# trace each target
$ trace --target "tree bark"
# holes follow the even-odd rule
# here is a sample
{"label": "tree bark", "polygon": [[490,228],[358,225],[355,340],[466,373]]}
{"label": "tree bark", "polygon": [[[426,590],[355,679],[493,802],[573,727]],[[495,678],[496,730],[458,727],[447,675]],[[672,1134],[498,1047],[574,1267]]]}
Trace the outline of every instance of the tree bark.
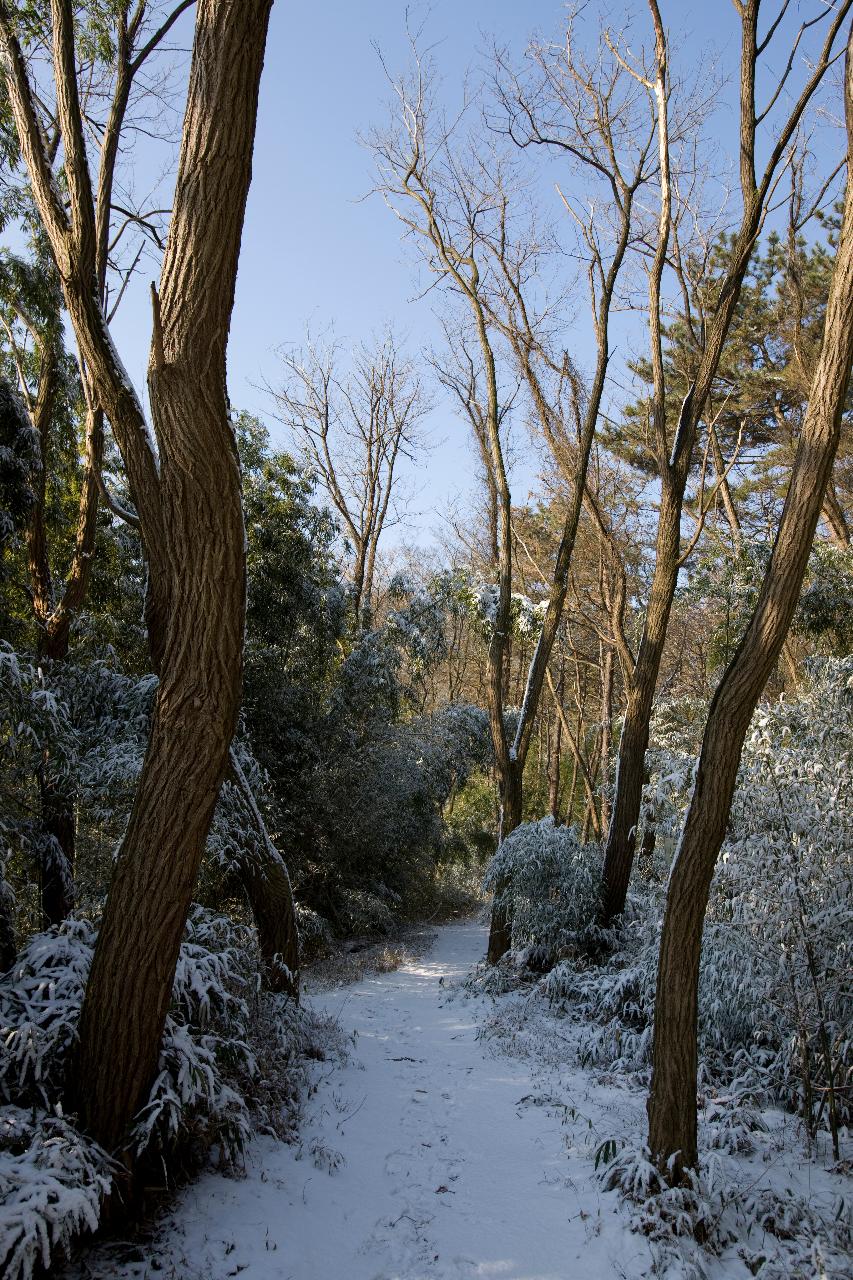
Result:
{"label": "tree bark", "polygon": [[674,486],[666,476],[662,488],[655,565],[642,637],[631,678],[619,748],[614,799],[607,840],[602,881],[602,924],[607,928],[624,910],[633,862],[642,796],[646,752],[648,747],[651,713],[678,575],[682,486]]}
{"label": "tree bark", "polygon": [[299,1001],[299,936],[291,885],[286,865],[272,841],[250,785],[232,748],[230,755],[230,775],[241,796],[251,822],[256,831],[262,851],[262,857],[247,855],[241,862],[240,873],[256,926],[263,965],[262,977],[268,990],[289,995]]}
{"label": "tree bark", "polygon": [[827,523],[833,539],[837,546],[846,549],[850,547],[851,541],[849,525],[843,509],[835,491],[834,485],[830,479],[827,489],[822,510],[822,514]]}
{"label": "tree bark", "polygon": [[155,1073],[178,953],[207,832],[225,771],[240,700],[245,589],[245,557],[239,468],[225,391],[225,355],[255,128],[258,92],[271,0],[199,0],[178,177],[159,297],[155,294],[149,392],[160,457],[157,522],[162,537],[153,539],[142,521],[150,558],[167,590],[169,608],[152,731],[130,821],[113,879],[84,1000],[74,1076],[74,1092],[82,1126],[110,1151],[121,1147]]}
{"label": "tree bark", "polygon": [[[650,1151],[660,1167],[677,1180],[697,1161],[697,1121],[696,1106],[698,983],[704,916],[715,864],[724,836],[745,736],[759,697],[777,660],[795,610],[840,436],[841,417],[853,359],[853,186],[848,175],[843,217],[826,313],[823,342],[774,549],[749,626],[720,683],[709,710],[693,794],[670,877],[660,948],[654,1030],[652,1083],[648,1103]],[[848,169],[853,160],[853,32],[851,28],[845,76],[845,101],[848,135]]]}
{"label": "tree bark", "polygon": [[558,823],[560,807],[561,777],[561,760],[562,756],[561,747],[562,724],[559,715],[555,712],[553,719],[549,724],[549,745],[550,749],[548,765],[548,785],[549,811],[554,822]]}
{"label": "tree bark", "polygon": [[600,799],[600,821],[601,835],[609,830],[610,814],[610,805],[607,791],[610,768],[614,678],[614,651],[612,646],[601,644],[601,723],[599,753]]}

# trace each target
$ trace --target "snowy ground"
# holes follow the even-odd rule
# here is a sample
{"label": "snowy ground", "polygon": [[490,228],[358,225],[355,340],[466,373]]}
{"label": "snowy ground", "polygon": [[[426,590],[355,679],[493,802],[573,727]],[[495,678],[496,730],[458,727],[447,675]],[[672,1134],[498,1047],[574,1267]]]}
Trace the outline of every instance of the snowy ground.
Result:
{"label": "snowy ground", "polygon": [[[578,1070],[570,1050],[533,1057],[520,1046],[514,1056],[511,1037],[482,1038],[492,1002],[459,988],[458,983],[484,954],[486,937],[479,924],[442,927],[432,953],[397,970],[312,999],[354,1035],[354,1049],[347,1064],[317,1064],[315,1092],[306,1107],[300,1147],[259,1139],[249,1155],[245,1179],[209,1174],[185,1192],[143,1257],[122,1260],[114,1250],[96,1251],[84,1273],[125,1279],[146,1277],[269,1280],[587,1280],[648,1276],[656,1271],[652,1244],[628,1228],[628,1214],[594,1176],[594,1154],[604,1143],[641,1133],[644,1095]],[[749,1276],[745,1265],[729,1250],[727,1258],[707,1259],[711,1277]]]}

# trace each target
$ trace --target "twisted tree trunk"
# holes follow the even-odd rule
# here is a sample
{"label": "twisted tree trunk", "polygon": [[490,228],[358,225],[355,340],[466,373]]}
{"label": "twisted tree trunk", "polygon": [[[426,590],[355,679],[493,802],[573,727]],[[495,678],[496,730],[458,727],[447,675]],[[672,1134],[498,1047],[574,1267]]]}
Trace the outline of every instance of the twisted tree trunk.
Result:
{"label": "twisted tree trunk", "polygon": [[159,467],[135,393],[126,381],[104,327],[90,249],[93,215],[76,81],[71,9],[63,0],[53,0],[54,59],[58,108],[67,154],[72,224],[55,204],[39,146],[24,67],[10,39],[16,121],[29,146],[28,167],[35,177],[79,345],[125,454],[155,586],[153,636],[162,636],[161,673],[150,740],[125,840],[116,867],[82,1009],[72,1090],[83,1126],[108,1149],[120,1148],[155,1074],[177,957],[204,843],[227,762],[240,699],[245,583],[245,558],[239,468],[225,391],[225,353],[253,144],[259,82],[271,0],[199,0],[173,217],[154,314],[149,393],[159,449]]}

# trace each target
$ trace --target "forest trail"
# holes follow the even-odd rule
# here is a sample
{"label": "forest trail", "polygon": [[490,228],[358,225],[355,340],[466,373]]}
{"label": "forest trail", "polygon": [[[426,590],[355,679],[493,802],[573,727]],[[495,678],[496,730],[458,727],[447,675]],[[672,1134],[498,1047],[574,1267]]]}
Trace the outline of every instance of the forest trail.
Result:
{"label": "forest trail", "polygon": [[593,1176],[593,1145],[620,1132],[619,1109],[641,1107],[640,1095],[594,1084],[586,1074],[494,1051],[477,1035],[490,1013],[491,1001],[458,989],[458,982],[485,953],[486,931],[476,923],[442,926],[428,955],[401,968],[309,999],[357,1035],[350,1059],[345,1065],[317,1064],[316,1091],[306,1106],[300,1146],[292,1147],[264,1138],[252,1145],[245,1180],[208,1174],[184,1193],[144,1265],[114,1267],[112,1275],[263,1280],[594,1280],[647,1273],[651,1255],[645,1240],[630,1233]]}

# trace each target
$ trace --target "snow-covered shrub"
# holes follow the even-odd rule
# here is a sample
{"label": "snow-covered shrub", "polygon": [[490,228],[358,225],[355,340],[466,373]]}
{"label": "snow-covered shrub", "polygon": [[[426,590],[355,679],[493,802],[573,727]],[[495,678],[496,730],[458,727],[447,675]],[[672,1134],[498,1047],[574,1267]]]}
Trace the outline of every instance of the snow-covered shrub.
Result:
{"label": "snow-covered shrub", "polygon": [[748,1244],[739,1248],[738,1253],[751,1272],[762,1280],[787,1280],[816,1277],[822,1280],[848,1280],[853,1249],[853,1201],[850,1196],[838,1195],[833,1206],[814,1205],[809,1197],[792,1194],[791,1189],[766,1186],[756,1189],[747,1189],[739,1199],[738,1209],[748,1228]]}
{"label": "snow-covered shrub", "polygon": [[75,1237],[85,1231],[94,1231],[98,1225],[101,1199],[112,1187],[112,1169],[104,1152],[80,1134],[60,1116],[0,1106],[0,1201],[3,1207],[0,1216],[0,1265],[7,1280],[29,1280],[38,1264],[47,1269],[56,1252],[66,1249]]}
{"label": "snow-covered shrub", "polygon": [[296,915],[299,934],[300,958],[304,964],[329,953],[333,940],[331,929],[327,921],[315,911],[308,907],[296,903]]}
{"label": "snow-covered shrub", "polygon": [[68,1054],[74,1042],[81,1004],[97,934],[90,922],[72,917],[57,928],[34,936],[9,972],[0,978],[0,1023],[2,1027],[4,1053],[0,1059],[0,1094],[3,1100],[51,1111],[61,1100]]}
{"label": "snow-covered shrub", "polygon": [[[729,1189],[719,1158],[714,1156],[704,1160],[699,1170],[686,1170],[682,1185],[672,1185],[664,1178],[651,1160],[647,1148],[628,1144],[598,1171],[606,1189],[618,1189],[633,1204],[632,1227],[657,1242],[671,1243],[682,1238],[699,1241],[707,1251],[720,1252],[734,1238],[725,1223],[722,1209]],[[689,1263],[689,1254],[681,1260]]]}
{"label": "snow-covered shrub", "polygon": [[683,1184],[673,1187],[660,1175],[646,1148],[629,1142],[614,1150],[618,1144],[613,1141],[596,1171],[606,1189],[620,1191],[629,1204],[631,1226],[650,1241],[654,1259],[653,1273],[693,1280],[706,1280],[708,1253],[722,1255],[719,1274],[741,1273],[733,1254],[760,1280],[812,1279],[847,1280],[853,1236],[853,1205],[848,1197],[837,1195],[834,1204],[820,1197],[816,1202],[807,1190],[796,1192],[788,1180],[777,1186],[755,1177],[754,1169],[743,1171],[714,1151],[701,1159],[699,1170],[686,1171]]}
{"label": "snow-covered shrub", "polygon": [[155,676],[131,677],[119,671],[111,660],[90,660],[85,666],[67,662],[59,665],[51,671],[52,682],[66,702],[77,736],[76,784],[88,827],[102,823],[120,838],[133,799],[147,743],[157,680]]}
{"label": "snow-covered shrub", "polygon": [[[223,877],[240,878],[243,865],[248,861],[263,866],[268,855],[268,843],[248,804],[244,793],[230,777],[226,777],[221,787],[207,839],[201,885],[206,888],[208,878],[220,883]],[[271,806],[269,779],[252,754],[245,739],[239,738],[232,743],[232,749],[258,808],[265,815]],[[216,897],[216,886],[211,884],[212,896]]]}
{"label": "snow-covered shrub", "polygon": [[[216,1145],[228,1162],[237,1159],[254,1127],[285,1135],[292,1132],[302,1076],[301,1055],[320,1056],[321,1030],[288,999],[259,991],[259,961],[253,931],[197,907],[192,913],[178,959],[172,1004],[165,1026],[157,1075],[128,1140],[142,1161],[156,1158],[167,1169],[179,1168]],[[107,1158],[63,1117],[63,1086],[96,939],[96,928],[88,921],[72,918],[56,928],[35,936],[0,982],[0,1021],[4,1035],[0,1072],[0,1158],[0,1190],[12,1208],[0,1239],[0,1262],[11,1277],[29,1277],[34,1265],[80,1230],[97,1226],[99,1200],[112,1183]]]}
{"label": "snow-covered shrub", "polygon": [[69,920],[60,928],[34,937],[13,968],[0,979],[0,1023],[3,1039],[0,1061],[0,1176],[0,1267],[11,1280],[28,1280],[37,1264],[47,1266],[54,1251],[67,1245],[76,1234],[97,1227],[101,1197],[111,1188],[112,1174],[107,1156],[63,1118],[61,1100],[68,1054],[73,1045],[86,977],[90,966],[95,933],[88,921]]}
{"label": "snow-covered shrub", "polygon": [[562,961],[544,979],[544,992],[554,1004],[570,1004],[586,1025],[579,1045],[582,1062],[611,1067],[625,1072],[644,1071],[650,1062],[659,925],[652,914],[639,913],[627,921],[618,934],[618,946],[600,967],[579,966],[572,958]]}
{"label": "snow-covered shrub", "polygon": [[14,888],[20,888],[31,876],[31,867],[49,864],[61,852],[45,833],[37,817],[37,778],[40,771],[52,780],[67,778],[73,772],[77,743],[68,706],[51,686],[42,668],[0,640],[0,775],[3,779],[3,803],[0,809],[0,907],[6,908],[4,929],[11,933],[11,919],[16,900]]}
{"label": "snow-covered shrub", "polygon": [[[738,786],[707,909],[700,976],[700,1084],[749,1095],[757,1105],[774,1099],[802,1112],[812,1133],[820,1126],[836,1131],[851,1120],[853,1069],[853,991],[849,982],[853,958],[853,659],[816,662],[801,698],[762,705],[756,714],[744,750]],[[665,838],[658,841],[652,864],[635,875],[630,910],[615,951],[601,968],[580,968],[569,959],[547,976],[546,989],[551,999],[568,1001],[589,1023],[581,1051],[590,1061],[627,1070],[645,1070],[649,1064],[660,923],[663,911],[668,850]],[[678,825],[689,797],[692,769],[682,724],[667,760],[666,741],[658,742],[647,804],[660,830],[668,832]]]}
{"label": "snow-covered shrub", "polygon": [[229,1159],[237,1159],[249,1135],[250,1123],[244,1094],[258,1067],[247,1041],[249,1007],[246,998],[258,969],[251,933],[225,918],[197,908],[191,915],[178,958],[171,1010],[165,1025],[158,1072],[145,1107],[140,1111],[133,1130],[133,1143],[139,1155],[154,1148],[167,1150],[193,1136],[205,1148],[219,1141]]}
{"label": "snow-covered shrub", "polygon": [[156,679],[128,677],[117,670],[111,659],[37,664],[0,642],[0,770],[4,778],[3,804],[0,813],[0,873],[5,865],[14,893],[19,934],[32,934],[39,925],[33,891],[34,868],[58,867],[63,874],[71,874],[57,841],[46,833],[40,815],[39,778],[52,792],[74,798],[78,815],[76,836],[75,899],[87,905],[99,903],[111,870],[112,857],[124,831],[144,753]]}
{"label": "snow-covered shrub", "polygon": [[536,822],[524,823],[509,834],[499,847],[487,870],[483,887],[495,894],[495,903],[506,908],[512,923],[512,946],[515,951],[523,951],[525,963],[534,968],[548,968],[558,959],[588,942],[595,927],[601,872],[601,855],[597,846],[580,844],[575,828],[559,826],[548,816]]}
{"label": "snow-covered shrub", "polygon": [[750,1003],[751,1065],[772,1077],[779,1097],[802,1110],[811,1129],[823,1122],[833,1131],[853,1118],[853,986],[853,784],[853,659],[816,661],[810,690],[803,698],[761,709],[754,720],[715,886],[715,935],[747,939],[749,970],[739,1003]]}

